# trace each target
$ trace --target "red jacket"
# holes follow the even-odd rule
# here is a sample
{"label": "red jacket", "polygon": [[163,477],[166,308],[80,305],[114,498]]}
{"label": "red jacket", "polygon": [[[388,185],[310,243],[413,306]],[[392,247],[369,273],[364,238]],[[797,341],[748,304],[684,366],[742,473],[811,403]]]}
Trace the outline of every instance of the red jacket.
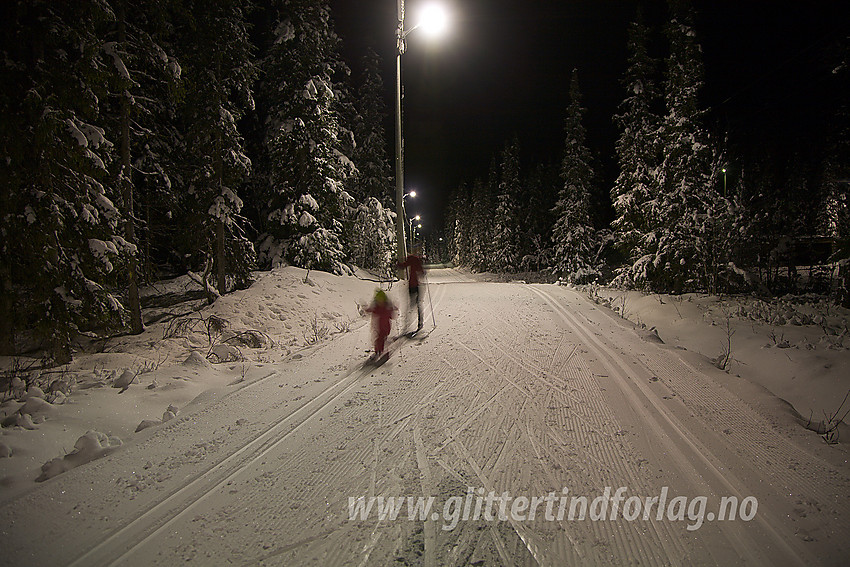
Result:
{"label": "red jacket", "polygon": [[383,327],[389,327],[390,322],[394,315],[395,307],[390,303],[389,302],[382,304],[374,303],[366,309],[366,312],[372,313],[380,326]]}
{"label": "red jacket", "polygon": [[408,283],[409,287],[418,287],[419,283],[419,279],[422,274],[424,274],[424,270],[421,258],[413,254],[407,256],[406,260],[398,265],[401,268],[408,268]]}

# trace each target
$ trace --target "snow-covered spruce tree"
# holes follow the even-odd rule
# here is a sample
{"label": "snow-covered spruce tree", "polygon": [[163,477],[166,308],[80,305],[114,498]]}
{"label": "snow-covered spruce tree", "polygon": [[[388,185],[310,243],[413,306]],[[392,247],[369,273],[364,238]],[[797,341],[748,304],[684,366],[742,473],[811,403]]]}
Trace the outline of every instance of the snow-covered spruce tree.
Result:
{"label": "snow-covered spruce tree", "polygon": [[519,148],[519,139],[515,138],[510,142],[506,144],[501,154],[497,200],[493,222],[492,257],[493,269],[504,272],[513,272],[518,268],[520,257],[520,197],[522,189],[520,179]]}
{"label": "snow-covered spruce tree", "polygon": [[497,176],[495,166],[493,166],[490,181],[486,183],[479,178],[474,181],[470,190],[469,199],[469,207],[466,212],[469,217],[465,227],[468,232],[469,252],[468,266],[477,271],[486,271],[494,269],[494,234],[495,226],[493,220],[495,216],[496,204],[494,199]]}
{"label": "snow-covered spruce tree", "polygon": [[790,158],[784,163],[774,155],[764,155],[752,160],[749,170],[742,175],[738,185],[743,205],[742,215],[745,219],[743,225],[745,246],[743,250],[744,266],[755,268],[760,283],[773,293],[788,293],[791,289],[788,273],[791,242],[800,236],[811,235],[806,209],[811,208],[806,202],[810,193],[806,178],[804,162],[797,158]]}
{"label": "snow-covered spruce tree", "polygon": [[363,75],[354,100],[355,116],[352,124],[356,145],[351,159],[358,168],[351,185],[355,199],[364,200],[373,197],[378,199],[383,206],[391,209],[394,202],[394,190],[393,179],[387,151],[387,142],[384,130],[384,124],[387,113],[386,104],[383,98],[383,83],[380,73],[380,60],[377,53],[370,49],[363,59]]}
{"label": "snow-covered spruce tree", "polygon": [[468,185],[464,183],[457,188],[450,201],[450,211],[448,216],[450,220],[449,233],[451,234],[450,249],[452,261],[459,266],[470,266],[470,260],[472,212],[471,190]]}
{"label": "snow-covered spruce tree", "polygon": [[98,32],[114,18],[106,5],[95,1],[65,2],[20,1],[5,12],[8,18],[2,29],[2,79],[0,137],[4,158],[0,167],[0,317],[0,342],[5,351],[14,351],[23,329],[32,330],[45,346],[48,356],[60,364],[71,359],[70,340],[76,331],[120,324],[125,309],[110,291],[117,282],[117,274],[134,247],[121,236],[121,215],[113,202],[116,196],[108,182],[115,146],[105,137],[100,106],[107,97],[106,85],[112,66]]}
{"label": "snow-covered spruce tree", "polygon": [[582,122],[586,110],[582,108],[577,69],[572,74],[565,127],[566,137],[565,150],[561,168],[562,187],[553,210],[556,219],[553,229],[553,269],[556,274],[572,282],[582,283],[595,280],[600,274],[597,258],[599,248],[595,231],[591,223],[590,196],[597,182],[592,163],[592,155],[586,144],[586,132]]}
{"label": "snow-covered spruce tree", "polygon": [[[251,162],[243,150],[243,140],[237,125],[244,112],[254,108],[252,86],[256,71],[248,38],[246,17],[251,5],[250,1],[212,0],[194,0],[187,3],[190,15],[180,33],[186,42],[182,54],[186,88],[186,96],[183,114],[191,171],[188,183],[186,209],[189,216],[188,228],[193,232],[198,250],[206,255],[205,274],[213,272],[218,295],[228,291],[227,277],[232,276],[236,288],[247,287],[255,260],[254,245],[246,238],[240,213],[243,203],[237,193],[251,171]],[[211,301],[215,294],[209,289]]]}
{"label": "snow-covered spruce tree", "polygon": [[708,279],[719,259],[706,256],[707,251],[718,249],[705,243],[720,239],[718,217],[727,209],[721,204],[722,197],[717,190],[718,158],[707,133],[700,124],[703,113],[698,104],[698,93],[704,83],[701,50],[692,25],[693,12],[687,0],[671,0],[672,17],[667,29],[670,51],[667,61],[665,88],[666,113],[659,128],[658,136],[664,154],[658,176],[659,193],[647,203],[646,214],[649,237],[645,239],[646,253],[633,267],[633,278],[637,284],[659,291],[681,292],[691,290],[706,290],[712,283]]}
{"label": "snow-covered spruce tree", "polygon": [[368,269],[376,271],[380,276],[390,278],[394,272],[396,247],[395,216],[391,210],[384,207],[376,197],[369,197],[358,207],[353,219],[352,233],[358,236],[351,240],[351,259],[355,265]]}
{"label": "snow-covered spruce tree", "polygon": [[620,269],[616,280],[620,285],[633,285],[633,265],[640,265],[650,258],[651,234],[646,215],[648,202],[658,195],[659,188],[657,182],[658,170],[661,159],[661,151],[657,136],[660,119],[654,110],[660,97],[655,80],[657,63],[648,52],[650,29],[642,22],[642,13],[639,12],[636,21],[630,24],[628,39],[629,65],[622,82],[627,93],[614,120],[621,133],[616,144],[619,174],[611,191],[615,214],[612,224],[615,246],[625,259],[625,265]]}
{"label": "snow-covered spruce tree", "polygon": [[521,223],[522,235],[520,243],[521,269],[525,271],[538,271],[550,267],[551,261],[551,238],[554,221],[550,207],[556,200],[560,176],[556,165],[538,165],[531,173],[524,185],[526,189],[521,204]]}
{"label": "snow-covered spruce tree", "polygon": [[[175,59],[167,54],[152,35],[166,27],[161,19],[166,13],[164,2],[159,0],[135,3],[130,11],[125,0],[113,0],[115,22],[107,34],[104,50],[112,65],[110,89],[113,94],[105,111],[106,124],[110,138],[115,139],[119,155],[114,165],[114,183],[120,194],[119,204],[124,220],[124,238],[138,248],[136,226],[138,194],[135,185],[144,184],[148,194],[155,191],[170,191],[169,171],[173,169],[172,152],[173,126],[169,126],[167,110],[171,108],[176,84],[180,77],[180,68]],[[131,332],[137,335],[143,331],[140,298],[138,290],[138,255],[129,255],[126,272],[128,293],[127,303]]]}
{"label": "snow-covered spruce tree", "polygon": [[331,28],[328,4],[323,0],[280,0],[279,5],[280,18],[275,29],[273,44],[261,63],[264,79],[261,84],[261,91],[268,114],[265,136],[270,168],[266,200],[267,232],[261,235],[259,249],[262,261],[268,265],[275,265],[285,260],[301,267],[339,273],[348,271],[344,264],[347,254],[343,244],[343,223],[347,208],[352,206],[352,199],[345,189],[346,180],[355,172],[354,163],[344,154],[340,134],[340,124],[333,78],[342,65],[337,54],[338,38]]}
{"label": "snow-covered spruce tree", "polygon": [[[838,103],[838,108],[828,146],[829,150],[824,157],[822,168],[825,193],[820,226],[823,233],[835,239],[838,244],[833,259],[839,261],[840,287],[839,293],[842,304],[850,307],[850,105],[845,96]],[[840,60],[834,67],[832,77],[835,93],[846,93],[850,87],[850,38],[844,38]]]}
{"label": "snow-covered spruce tree", "polygon": [[346,225],[346,242],[353,262],[362,267],[375,270],[383,276],[389,277],[392,272],[396,241],[394,215],[392,208],[394,190],[383,127],[383,121],[387,114],[382,95],[382,82],[379,71],[379,56],[371,49],[363,59],[363,76],[350,107],[349,119],[355,144],[350,153],[356,168],[349,181],[352,197],[357,205]]}
{"label": "snow-covered spruce tree", "polygon": [[[111,56],[114,62],[123,62],[130,80],[117,72],[109,109],[109,128],[121,158],[118,163],[122,171],[131,171],[134,229],[139,250],[139,279],[152,276],[160,266],[177,264],[176,269],[186,269],[176,251],[176,242],[182,229],[175,220],[179,219],[183,182],[189,169],[186,158],[185,143],[178,113],[182,98],[181,67],[176,57],[179,47],[174,22],[182,21],[181,5],[167,0],[147,0],[130,5],[124,0],[112,0],[118,22],[124,21],[126,38],[118,39],[119,26],[117,22],[107,37],[112,44]],[[128,146],[130,166],[126,165],[127,154],[122,152]],[[125,198],[122,210],[129,204]]]}

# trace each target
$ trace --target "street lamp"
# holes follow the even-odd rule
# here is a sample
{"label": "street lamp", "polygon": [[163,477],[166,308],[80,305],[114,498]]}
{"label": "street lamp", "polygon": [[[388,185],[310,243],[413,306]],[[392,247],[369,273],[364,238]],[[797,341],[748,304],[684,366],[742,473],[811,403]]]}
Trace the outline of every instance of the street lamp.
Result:
{"label": "street lamp", "polygon": [[420,21],[410,29],[405,30],[404,24],[405,14],[404,0],[397,0],[398,10],[397,47],[396,82],[396,189],[397,220],[396,224],[397,236],[397,254],[399,262],[403,262],[407,256],[404,221],[405,217],[404,204],[404,178],[402,120],[402,100],[401,57],[406,49],[406,36],[415,29],[421,28],[429,35],[433,36],[445,29],[447,20],[444,13],[436,4],[427,5],[421,14]]}
{"label": "street lamp", "polygon": [[724,167],[722,170],[723,176],[724,186],[723,184],[724,190],[724,198],[726,198],[727,194],[727,179],[726,175],[728,170]]}
{"label": "street lamp", "polygon": [[410,247],[413,248],[414,246],[413,225],[414,221],[420,221],[421,219],[420,215],[416,215],[416,216],[410,219],[409,220]]}

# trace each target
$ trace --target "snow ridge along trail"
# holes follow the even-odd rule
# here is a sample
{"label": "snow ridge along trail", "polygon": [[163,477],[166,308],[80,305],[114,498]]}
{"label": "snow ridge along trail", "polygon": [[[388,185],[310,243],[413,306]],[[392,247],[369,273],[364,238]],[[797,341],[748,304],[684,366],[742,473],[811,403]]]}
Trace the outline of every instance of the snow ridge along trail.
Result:
{"label": "snow ridge along trail", "polygon": [[[1,565],[227,565],[766,565],[838,565],[848,556],[849,475],[795,446],[765,418],[672,348],[643,341],[637,333],[568,289],[554,286],[480,283],[455,270],[432,270],[428,276],[438,325],[425,339],[402,342],[388,364],[359,370],[370,339],[365,325],[292,361],[272,367],[274,372],[130,443],[118,453],[55,478],[0,509]],[[634,520],[617,519],[592,520],[592,507],[584,519],[548,517],[541,496],[599,498],[607,488],[627,487],[626,497],[707,497],[706,513],[715,513],[721,496],[757,497],[758,511],[750,521],[706,521],[699,527],[652,513]],[[485,517],[452,518],[446,502],[471,502],[490,493],[526,498],[524,513]],[[369,513],[350,518],[350,503],[358,499],[408,497],[436,497],[428,515],[400,500],[395,513],[380,515],[375,504]],[[527,512],[537,498],[536,516]]]}

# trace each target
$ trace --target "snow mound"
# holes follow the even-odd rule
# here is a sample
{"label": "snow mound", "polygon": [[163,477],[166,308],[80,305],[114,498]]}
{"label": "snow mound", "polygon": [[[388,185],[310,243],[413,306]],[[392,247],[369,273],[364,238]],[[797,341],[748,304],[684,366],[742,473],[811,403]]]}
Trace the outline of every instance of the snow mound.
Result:
{"label": "snow mound", "polygon": [[136,374],[132,371],[126,368],[121,375],[113,382],[112,387],[115,388],[122,388],[122,391],[126,390],[136,379]]}
{"label": "snow mound", "polygon": [[184,366],[190,367],[207,368],[211,367],[210,362],[205,358],[197,351],[192,351],[182,364]]}
{"label": "snow mound", "polygon": [[141,421],[134,431],[137,433],[146,429],[160,425],[163,423],[161,420],[155,420],[147,419],[142,421]]}
{"label": "snow mound", "polygon": [[19,411],[22,414],[26,414],[33,415],[53,413],[55,409],[54,405],[41,398],[33,397],[29,397]]}
{"label": "snow mound", "polygon": [[35,482],[42,482],[77,467],[107,455],[113,452],[123,444],[117,437],[110,437],[98,431],[91,430],[77,440],[74,451],[62,457],[58,457],[42,465],[42,472]]}

